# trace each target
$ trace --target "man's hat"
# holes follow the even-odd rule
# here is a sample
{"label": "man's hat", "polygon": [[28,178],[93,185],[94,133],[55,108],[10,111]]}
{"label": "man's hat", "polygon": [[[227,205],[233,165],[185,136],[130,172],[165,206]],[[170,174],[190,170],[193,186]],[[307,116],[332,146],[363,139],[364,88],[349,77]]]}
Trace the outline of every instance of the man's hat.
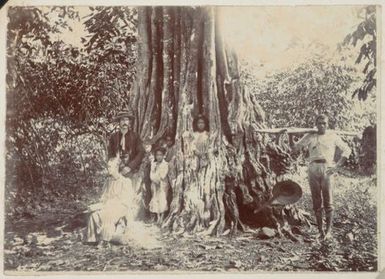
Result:
{"label": "man's hat", "polygon": [[296,202],[301,198],[302,194],[302,190],[301,186],[297,183],[291,180],[286,180],[284,181],[279,182],[273,187],[272,191],[273,197],[273,203],[271,204],[278,204],[285,205],[292,204]]}
{"label": "man's hat", "polygon": [[114,121],[118,121],[122,118],[127,117],[132,120],[136,119],[135,118],[132,110],[130,109],[124,109],[126,110],[119,111],[116,115],[114,119]]}

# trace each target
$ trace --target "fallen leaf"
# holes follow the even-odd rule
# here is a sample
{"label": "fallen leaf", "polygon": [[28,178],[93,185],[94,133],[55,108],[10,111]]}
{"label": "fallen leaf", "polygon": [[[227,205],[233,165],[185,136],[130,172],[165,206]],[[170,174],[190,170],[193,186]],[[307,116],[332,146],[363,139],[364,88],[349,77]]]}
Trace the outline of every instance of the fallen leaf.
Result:
{"label": "fallen leaf", "polygon": [[346,235],[351,242],[354,240],[354,236],[353,233],[350,232]]}

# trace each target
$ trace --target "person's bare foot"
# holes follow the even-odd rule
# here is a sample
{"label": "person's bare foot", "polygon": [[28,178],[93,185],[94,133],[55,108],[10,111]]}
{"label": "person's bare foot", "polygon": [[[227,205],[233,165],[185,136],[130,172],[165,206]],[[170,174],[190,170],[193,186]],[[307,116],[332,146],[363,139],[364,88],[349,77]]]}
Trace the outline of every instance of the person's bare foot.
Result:
{"label": "person's bare foot", "polygon": [[320,231],[318,235],[317,240],[320,241],[324,240],[325,236],[325,234],[323,230],[321,231]]}
{"label": "person's bare foot", "polygon": [[111,245],[109,241],[102,240],[98,242],[97,247],[97,248],[101,249],[99,248],[107,248],[111,247]]}
{"label": "person's bare foot", "polygon": [[332,235],[330,231],[326,232],[326,233],[323,238],[325,240],[330,240],[332,237]]}

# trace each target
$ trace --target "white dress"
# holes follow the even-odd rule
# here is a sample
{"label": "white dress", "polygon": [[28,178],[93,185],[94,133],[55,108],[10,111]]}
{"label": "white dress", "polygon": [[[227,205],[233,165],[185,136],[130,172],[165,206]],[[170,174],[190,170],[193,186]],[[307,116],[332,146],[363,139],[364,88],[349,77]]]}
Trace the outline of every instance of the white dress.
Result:
{"label": "white dress", "polygon": [[167,162],[164,159],[161,163],[152,161],[151,166],[150,176],[151,182],[151,188],[152,196],[151,200],[149,204],[149,210],[154,213],[162,213],[168,210],[167,198],[167,194],[169,189],[168,175],[168,171],[169,167]]}
{"label": "white dress", "polygon": [[196,164],[195,168],[197,171],[207,166],[209,162],[208,161],[209,138],[209,135],[207,131],[203,131],[205,132],[194,132],[192,135],[191,148],[193,153],[195,157],[195,164]]}
{"label": "white dress", "polygon": [[136,193],[130,178],[125,177],[119,173],[119,158],[112,158],[108,164],[108,170],[112,177],[109,177],[106,187],[101,197],[99,209],[98,209],[91,214],[88,222],[87,233],[87,242],[93,242],[101,240],[110,241],[118,234],[122,234],[127,226],[135,220],[139,207],[139,197]]}
{"label": "white dress", "polygon": [[210,167],[210,163],[208,155],[210,143],[209,133],[206,131],[201,132],[194,132],[190,134],[186,133],[185,138],[188,143],[186,147],[188,155],[186,159],[185,158],[188,171],[186,174],[188,178],[185,180],[190,182],[186,187],[184,193],[186,211],[197,211],[201,218],[205,218],[207,214],[207,208],[205,203],[206,197],[209,197],[211,183],[206,182],[211,180],[207,178],[208,170]]}

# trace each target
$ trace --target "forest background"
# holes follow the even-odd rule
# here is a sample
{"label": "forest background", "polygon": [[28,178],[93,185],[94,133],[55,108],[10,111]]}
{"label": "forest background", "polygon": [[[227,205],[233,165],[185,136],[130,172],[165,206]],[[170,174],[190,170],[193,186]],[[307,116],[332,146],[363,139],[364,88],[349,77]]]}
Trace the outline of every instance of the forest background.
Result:
{"label": "forest background", "polygon": [[[48,211],[72,214],[97,198],[103,185],[106,174],[106,142],[114,127],[110,121],[117,111],[130,104],[130,92],[136,71],[135,65],[137,54],[137,10],[126,7],[11,7],[8,12],[7,54],[6,167],[5,202],[6,220],[33,219]],[[366,127],[376,125],[376,112],[375,75],[376,71],[375,10],[371,7],[335,8],[332,13],[322,8],[314,11],[289,8],[283,13],[278,6],[274,12],[266,8],[247,11],[247,8],[239,8],[236,14],[229,8],[222,8],[220,22],[227,44],[239,54],[241,78],[247,89],[256,98],[266,114],[266,124],[270,127],[313,127],[313,112],[324,111],[329,114],[332,128],[343,130],[353,130],[362,133]],[[351,195],[356,195],[352,202],[362,199],[370,200],[367,194],[369,188],[375,186],[374,168],[365,169],[368,158],[362,155],[361,142],[359,138],[356,142],[348,141],[355,152],[347,165],[348,177],[354,177],[350,186],[361,185],[368,179],[372,182],[368,188],[349,191]],[[306,28],[301,20],[328,12],[328,22],[340,22],[341,30],[334,30],[325,22]],[[301,28],[288,32],[279,23],[295,17],[300,18],[293,25]],[[318,40],[315,36],[314,28],[334,31]],[[371,200],[372,207],[363,209],[363,216],[375,216],[375,203]],[[370,264],[361,263],[364,269],[373,266],[371,258]],[[240,32],[239,25],[244,29],[247,25],[251,30]],[[244,24],[235,23],[241,16]],[[277,46],[278,41],[285,42]]]}

